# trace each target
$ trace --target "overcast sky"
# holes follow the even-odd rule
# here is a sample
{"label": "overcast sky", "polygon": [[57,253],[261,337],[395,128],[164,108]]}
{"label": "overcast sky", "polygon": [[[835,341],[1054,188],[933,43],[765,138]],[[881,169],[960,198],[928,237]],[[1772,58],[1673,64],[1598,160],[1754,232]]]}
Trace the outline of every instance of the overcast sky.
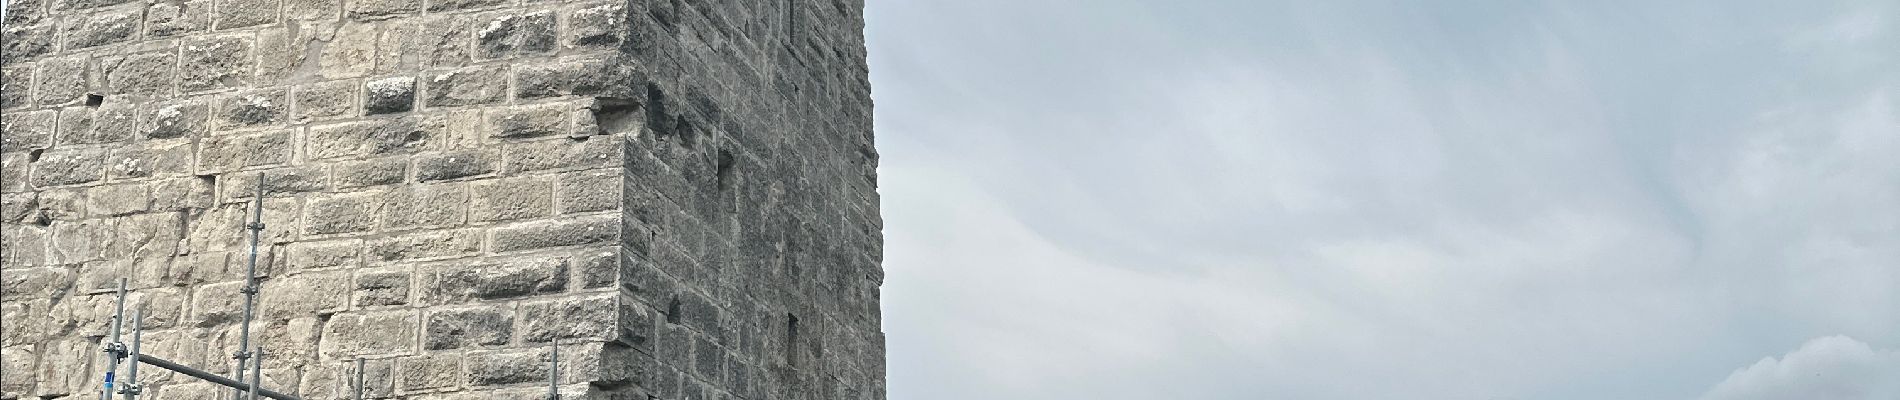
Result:
{"label": "overcast sky", "polygon": [[887,242],[884,297],[891,399],[1900,399],[1900,4],[1892,1],[1635,1],[871,0],[867,13]]}

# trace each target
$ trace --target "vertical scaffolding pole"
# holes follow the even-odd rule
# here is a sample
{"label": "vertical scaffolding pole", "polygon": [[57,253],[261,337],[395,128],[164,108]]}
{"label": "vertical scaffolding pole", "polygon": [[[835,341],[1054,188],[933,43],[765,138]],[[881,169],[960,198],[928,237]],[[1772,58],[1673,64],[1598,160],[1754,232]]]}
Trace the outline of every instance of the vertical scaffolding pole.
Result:
{"label": "vertical scaffolding pole", "polygon": [[549,369],[549,400],[557,400],[560,398],[558,389],[559,349],[558,340],[551,343],[551,353]]}
{"label": "vertical scaffolding pole", "polygon": [[142,312],[135,311],[132,318],[132,342],[129,353],[128,374],[120,392],[124,394],[125,400],[135,400],[142,391],[142,385],[138,379],[138,375],[141,353],[142,331]]}
{"label": "vertical scaffolding pole", "polygon": [[248,400],[257,400],[261,383],[261,366],[264,355],[260,347],[254,350],[252,356],[254,357],[251,363],[252,367],[252,372],[251,381],[249,387],[249,391]]}
{"label": "vertical scaffolding pole", "polygon": [[[233,371],[235,379],[240,382],[244,382],[244,370],[247,362],[251,357],[249,338],[255,300],[259,290],[256,280],[256,266],[261,232],[264,228],[261,218],[263,209],[264,177],[262,173],[258,175],[256,191],[254,195],[254,210],[252,222],[246,225],[251,237],[247,266],[245,286],[239,290],[246,296],[240,334],[240,344],[238,352],[234,354],[235,364]],[[237,390],[233,399],[243,399],[245,390]]]}
{"label": "vertical scaffolding pole", "polygon": [[365,360],[360,357],[355,360],[354,392],[353,399],[356,400],[362,400],[364,391],[364,376]]}
{"label": "vertical scaffolding pole", "polygon": [[120,361],[125,355],[124,345],[120,341],[120,334],[124,318],[124,306],[128,283],[127,279],[121,278],[118,285],[115,312],[112,318],[110,333],[110,341],[105,343],[103,351],[108,358],[103,385],[100,395],[100,400],[110,400],[114,391],[115,375]]}

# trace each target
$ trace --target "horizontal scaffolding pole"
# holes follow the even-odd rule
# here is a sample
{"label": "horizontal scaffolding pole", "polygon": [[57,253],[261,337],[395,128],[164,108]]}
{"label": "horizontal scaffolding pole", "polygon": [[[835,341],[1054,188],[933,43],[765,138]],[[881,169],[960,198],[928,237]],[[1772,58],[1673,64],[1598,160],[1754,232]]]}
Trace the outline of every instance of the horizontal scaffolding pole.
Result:
{"label": "horizontal scaffolding pole", "polygon": [[[137,357],[137,361],[190,376],[234,389],[247,390],[251,387],[249,383],[243,383],[230,378],[213,374],[185,366],[160,358],[148,355],[141,355]],[[303,399],[266,389],[259,388],[256,393],[262,397],[279,400],[301,400]]]}

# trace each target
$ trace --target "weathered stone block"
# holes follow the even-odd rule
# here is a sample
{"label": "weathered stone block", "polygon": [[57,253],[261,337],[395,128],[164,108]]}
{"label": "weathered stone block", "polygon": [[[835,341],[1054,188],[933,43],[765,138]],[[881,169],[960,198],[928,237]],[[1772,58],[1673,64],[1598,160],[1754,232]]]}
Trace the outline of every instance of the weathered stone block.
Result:
{"label": "weathered stone block", "polygon": [[63,0],[55,2],[55,9],[60,10],[76,10],[105,7],[115,5],[127,3],[132,0]]}
{"label": "weathered stone block", "polygon": [[146,36],[154,38],[176,36],[205,30],[210,25],[210,2],[205,0],[187,0],[185,1],[157,1],[151,3],[146,12]]}
{"label": "weathered stone block", "polygon": [[557,340],[569,342],[576,341],[616,341],[620,339],[623,311],[617,300],[618,294],[608,293],[583,297],[523,303],[520,310],[523,320],[522,341],[534,343],[544,343]]}
{"label": "weathered stone block", "polygon": [[411,280],[411,274],[404,270],[384,270],[359,273],[356,279],[355,303],[357,307],[392,305],[400,305],[409,303]]}
{"label": "weathered stone block", "polygon": [[298,86],[294,92],[295,103],[292,113],[293,120],[300,121],[318,120],[349,116],[354,113],[357,101],[357,80],[335,80]]}
{"label": "weathered stone block", "polygon": [[494,179],[471,182],[470,220],[485,222],[513,220],[542,217],[552,215],[553,200],[552,181],[541,177]]}
{"label": "weathered stone block", "polygon": [[336,267],[353,267],[361,264],[364,240],[351,239],[347,240],[317,241],[306,241],[291,244],[288,250],[288,271],[293,273],[306,270]]}
{"label": "weathered stone block", "polygon": [[57,45],[54,41],[56,36],[55,25],[49,21],[36,25],[8,25],[0,28],[0,63],[11,64],[29,61],[52,53]]}
{"label": "weathered stone block", "polygon": [[233,35],[194,40],[183,46],[180,67],[179,87],[182,92],[193,93],[239,87],[247,84],[251,75],[252,41],[246,36],[237,36]]}
{"label": "weathered stone block", "polygon": [[422,0],[359,0],[352,1],[349,13],[350,18],[357,20],[375,20],[400,15],[417,13],[422,7]]}
{"label": "weathered stone block", "polygon": [[461,150],[439,153],[418,155],[415,159],[416,181],[427,182],[447,180],[492,174],[498,170],[498,159],[490,150]]}
{"label": "weathered stone block", "polygon": [[192,159],[191,154],[193,149],[188,141],[150,141],[114,150],[108,160],[108,177],[112,179],[129,179],[162,176],[182,175],[190,172]]}
{"label": "weathered stone block", "polygon": [[436,354],[401,358],[398,362],[397,379],[399,388],[405,392],[413,392],[456,387],[460,382],[462,370],[461,356],[453,354]]}
{"label": "weathered stone block", "polygon": [[105,107],[70,107],[60,110],[57,144],[62,145],[98,144],[129,141],[137,129],[136,110],[131,104],[120,103]]}
{"label": "weathered stone block", "polygon": [[66,150],[64,151],[48,151],[32,164],[30,183],[36,187],[45,187],[89,183],[104,179],[106,152],[102,150]]}
{"label": "weathered stone block", "polygon": [[109,93],[138,95],[162,98],[171,97],[175,80],[174,72],[177,66],[177,57],[171,52],[151,52],[132,55],[102,62],[102,69],[106,79],[106,88]]}
{"label": "weathered stone block", "polygon": [[373,71],[378,53],[376,47],[379,33],[375,24],[346,22],[335,33],[334,37],[328,38],[329,43],[325,45],[319,59],[319,75],[328,78],[347,78],[364,77]]}
{"label": "weathered stone block", "polygon": [[11,109],[25,106],[32,103],[31,92],[35,71],[29,66],[22,65],[7,67],[0,70],[0,75],[6,78],[0,80],[0,109]]}
{"label": "weathered stone block", "polygon": [[555,41],[554,28],[554,15],[552,11],[542,11],[525,14],[507,14],[490,17],[476,33],[476,59],[494,59],[511,57],[517,55],[547,52],[553,50]]}
{"label": "weathered stone block", "polygon": [[226,174],[222,176],[222,198],[235,200],[248,199],[256,195],[260,188],[258,178],[263,178],[262,192],[265,197],[272,197],[300,193],[319,192],[329,188],[326,169],[321,165],[302,166],[277,168],[256,172],[249,172]]}
{"label": "weathered stone block", "polygon": [[424,296],[431,304],[452,304],[475,299],[497,299],[560,292],[567,288],[568,282],[569,260],[564,257],[532,257],[483,261],[471,264],[465,263],[439,264],[430,266],[422,276],[423,284],[427,291]]}
{"label": "weathered stone block", "polygon": [[375,240],[369,250],[372,261],[394,261],[436,259],[458,257],[471,255],[479,251],[481,246],[481,236],[478,230],[467,229],[444,231],[424,231],[383,238]]}
{"label": "weathered stone block", "polygon": [[[213,184],[207,180],[193,177],[176,178],[159,180],[153,183],[153,201],[156,209],[168,211],[182,210],[195,208],[199,209],[211,207],[214,201],[213,194]],[[180,156],[187,159],[178,162],[188,164],[188,152]],[[177,145],[178,148],[188,150],[189,145]]]}
{"label": "weathered stone block", "polygon": [[284,0],[284,15],[286,19],[295,20],[333,20],[338,19],[342,8],[342,0]]}
{"label": "weathered stone block", "polygon": [[239,290],[244,287],[243,282],[237,281],[200,285],[194,291],[191,321],[196,327],[209,327],[222,325],[237,321],[242,317],[243,297]]}
{"label": "weathered stone block", "polygon": [[246,27],[267,24],[276,22],[280,5],[280,0],[220,0],[216,6],[215,29],[222,30]]}
{"label": "weathered stone block", "polygon": [[624,28],[627,12],[623,4],[614,3],[573,10],[569,16],[569,28],[563,42],[569,48],[592,49],[610,49],[617,48],[625,38],[625,34],[628,30]]}
{"label": "weathered stone block", "polygon": [[4,5],[5,11],[4,24],[9,26],[28,25],[35,24],[42,21],[47,14],[48,0],[11,0]]}
{"label": "weathered stone block", "polygon": [[311,199],[306,209],[304,233],[314,235],[365,232],[375,228],[377,215],[382,211],[379,195],[374,193],[356,193],[326,196]]}
{"label": "weathered stone block", "polygon": [[617,215],[570,218],[552,221],[539,221],[516,224],[492,229],[493,252],[503,252],[604,243],[610,242],[617,238],[620,228],[620,219]]}
{"label": "weathered stone block", "polygon": [[618,166],[623,157],[620,140],[608,138],[593,138],[586,140],[547,140],[519,143],[509,143],[502,146],[504,158],[503,172],[507,174],[516,174],[547,171],[588,169]]}
{"label": "weathered stone block", "polygon": [[563,135],[568,133],[568,113],[570,106],[563,103],[524,106],[487,113],[488,136],[500,138],[524,138],[554,135]]}
{"label": "weathered stone block", "polygon": [[52,110],[25,112],[13,112],[0,114],[0,129],[6,133],[0,136],[0,152],[21,152],[38,149],[44,149],[51,146],[53,134],[56,130],[57,112]]}
{"label": "weathered stone block", "polygon": [[147,109],[142,119],[141,131],[149,138],[158,139],[200,136],[207,133],[207,122],[210,114],[208,105],[200,100],[154,105]]}
{"label": "weathered stone block", "polygon": [[558,178],[556,194],[559,213],[577,213],[610,210],[621,206],[622,177],[621,170],[610,170],[587,171],[563,174]]}
{"label": "weathered stone block", "polygon": [[122,42],[134,37],[140,22],[140,9],[122,9],[117,11],[99,12],[76,18],[69,19],[64,30],[66,49],[78,49]]}
{"label": "weathered stone block", "polygon": [[4,284],[0,289],[0,294],[10,299],[55,299],[67,294],[75,279],[74,272],[64,267],[33,267],[29,268],[11,267],[0,279]]}
{"label": "weathered stone block", "polygon": [[212,173],[233,171],[241,168],[288,163],[291,158],[291,133],[286,131],[276,131],[253,134],[217,136],[212,136],[201,141],[198,149],[197,172],[202,173]]}
{"label": "weathered stone block", "polygon": [[349,306],[352,288],[350,271],[308,271],[274,278],[263,285],[259,307],[261,316],[266,319],[283,320],[305,317],[312,317],[342,311]]}
{"label": "weathered stone block", "polygon": [[465,360],[467,371],[467,384],[473,386],[503,385],[546,380],[549,355],[548,350],[538,349],[528,350],[508,350],[470,354]]}
{"label": "weathered stone block", "polygon": [[393,230],[460,225],[464,222],[467,208],[467,195],[466,188],[459,184],[440,184],[436,185],[411,185],[392,190],[382,197],[382,214],[386,230]]}
{"label": "weathered stone block", "polygon": [[394,119],[381,119],[308,127],[306,156],[312,160],[320,160],[347,157],[366,157],[413,152],[429,146],[430,142],[443,140],[444,123],[440,120],[407,117]]}
{"label": "weathered stone block", "polygon": [[142,183],[126,183],[92,188],[91,202],[88,207],[95,215],[102,215],[117,216],[144,212],[152,209],[152,199],[149,186]]}
{"label": "weathered stone block", "polygon": [[[82,99],[90,87],[90,78],[89,58],[82,54],[44,59],[38,62],[39,70],[36,74],[39,80],[34,92],[40,105],[62,105],[76,102]],[[8,40],[21,40],[19,37]],[[10,33],[12,28],[7,28]]]}
{"label": "weathered stone block", "polygon": [[379,354],[410,354],[416,349],[415,334],[418,324],[416,311],[372,311],[336,314],[324,327],[319,350],[325,357],[342,357]]}
{"label": "weathered stone block", "polygon": [[424,335],[424,350],[453,349],[466,347],[506,345],[513,336],[514,317],[509,309],[495,306],[476,306],[434,310],[430,312]]}
{"label": "weathered stone block", "polygon": [[434,74],[426,82],[427,99],[424,103],[430,107],[446,107],[476,105],[497,103],[503,100],[507,91],[505,71],[495,67],[468,67]]}
{"label": "weathered stone block", "polygon": [[269,89],[241,93],[225,97],[219,102],[215,127],[219,130],[240,129],[280,125],[286,120],[290,106],[287,91],[283,89]]}
{"label": "weathered stone block", "polygon": [[370,115],[390,113],[408,112],[414,108],[415,98],[415,77],[390,77],[370,81],[365,86],[365,113]]}
{"label": "weathered stone block", "polygon": [[405,157],[386,157],[378,159],[337,163],[334,168],[334,173],[337,186],[341,189],[350,189],[371,186],[386,185],[400,183],[404,180],[409,162]]}

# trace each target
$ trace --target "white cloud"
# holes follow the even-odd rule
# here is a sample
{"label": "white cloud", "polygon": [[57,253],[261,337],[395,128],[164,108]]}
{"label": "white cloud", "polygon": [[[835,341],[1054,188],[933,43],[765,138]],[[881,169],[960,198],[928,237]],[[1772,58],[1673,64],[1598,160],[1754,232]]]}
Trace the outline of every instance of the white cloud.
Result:
{"label": "white cloud", "polygon": [[1811,340],[1798,349],[1779,358],[1767,357],[1752,365],[1736,371],[1701,397],[1702,400],[1773,400],[1796,399],[1863,400],[1885,400],[1900,399],[1900,351],[1872,348],[1868,344],[1843,336],[1830,336]]}

